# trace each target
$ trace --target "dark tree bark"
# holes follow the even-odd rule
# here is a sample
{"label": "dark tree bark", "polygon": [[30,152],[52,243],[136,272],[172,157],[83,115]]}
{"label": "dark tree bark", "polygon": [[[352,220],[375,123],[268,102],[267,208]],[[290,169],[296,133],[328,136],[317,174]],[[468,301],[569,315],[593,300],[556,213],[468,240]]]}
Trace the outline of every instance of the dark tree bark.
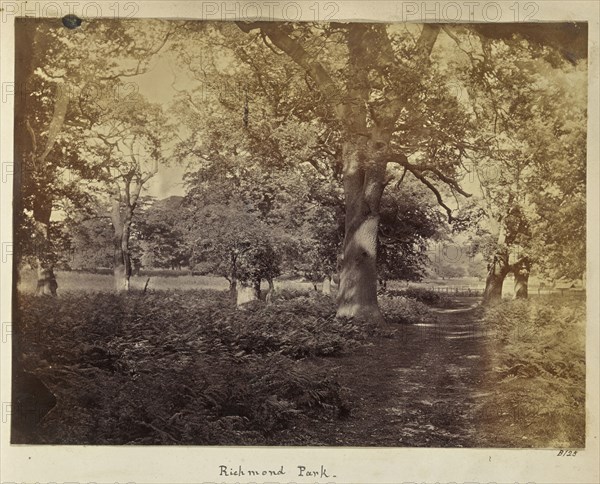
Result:
{"label": "dark tree bark", "polygon": [[[54,255],[50,236],[50,223],[53,205],[52,185],[55,181],[56,169],[49,157],[64,123],[69,102],[69,98],[64,79],[62,84],[56,84],[53,111],[45,136],[34,131],[31,122],[39,114],[34,112],[35,108],[31,103],[32,98],[27,89],[34,74],[36,59],[32,52],[35,44],[40,42],[40,32],[37,28],[39,24],[31,19],[20,19],[15,23],[17,44],[24,47],[16,50],[15,75],[18,89],[15,98],[15,160],[17,160],[15,172],[15,199],[14,216],[15,228],[21,227],[24,222],[23,205],[24,194],[31,199],[32,204],[29,208],[32,212],[35,228],[35,253],[38,277],[36,294],[56,296],[58,286],[54,272]],[[16,259],[20,261],[23,255],[19,249],[22,244],[17,244]],[[27,187],[28,193],[23,194],[23,187]]]}
{"label": "dark tree bark", "polygon": [[58,287],[54,271],[53,255],[50,249],[51,244],[49,231],[50,229],[51,204],[48,200],[41,200],[43,196],[37,195],[35,199],[35,203],[33,213],[35,224],[37,242],[36,247],[37,281],[36,295],[56,296]]}
{"label": "dark tree bark", "polygon": [[524,257],[511,266],[511,270],[514,276],[514,295],[515,299],[528,299],[528,283],[531,266],[530,258]]}
{"label": "dark tree bark", "polygon": [[510,267],[508,261],[508,253],[496,253],[488,266],[488,271],[486,280],[486,284],[483,296],[483,305],[492,305],[500,301],[502,297],[503,284],[506,277],[510,270]]}
{"label": "dark tree bark", "polygon": [[229,283],[229,290],[232,300],[235,302],[237,298],[238,281],[237,274],[237,259],[238,257],[236,252],[232,252],[230,256],[230,274],[225,277]]}
{"label": "dark tree bark", "polygon": [[[15,45],[24,46],[15,50],[15,80],[16,94],[14,98],[14,158],[15,162],[13,180],[13,233],[15,241],[13,267],[13,284],[16,289],[19,278],[18,266],[23,257],[23,244],[18,239],[18,229],[24,225],[24,187],[31,183],[27,178],[31,173],[30,167],[34,154],[34,145],[36,138],[31,136],[28,123],[29,98],[26,94],[30,79],[33,72],[33,58],[32,51],[34,46],[36,24],[29,19],[17,18],[15,22]],[[13,309],[19,305],[13,304]],[[17,293],[13,290],[13,297]]]}
{"label": "dark tree bark", "polygon": [[235,278],[231,278],[230,280],[229,278],[229,291],[233,294],[235,294],[237,290],[237,281]]}

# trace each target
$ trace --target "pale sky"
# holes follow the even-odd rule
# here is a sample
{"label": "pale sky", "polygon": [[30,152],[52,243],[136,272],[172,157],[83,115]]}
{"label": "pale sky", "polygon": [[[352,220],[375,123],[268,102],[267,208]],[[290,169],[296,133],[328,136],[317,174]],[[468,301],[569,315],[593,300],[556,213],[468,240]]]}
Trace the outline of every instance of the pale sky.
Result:
{"label": "pale sky", "polygon": [[[155,59],[148,71],[142,75],[131,78],[130,82],[135,83],[140,94],[144,95],[149,101],[161,104],[166,111],[177,93],[173,86],[180,90],[194,86],[191,79],[186,75],[185,71],[178,66],[170,52],[166,51]],[[167,166],[163,165],[159,167],[159,173],[148,182],[146,194],[160,199],[175,195],[184,195],[185,191],[182,178],[185,171],[183,166],[172,163]]]}

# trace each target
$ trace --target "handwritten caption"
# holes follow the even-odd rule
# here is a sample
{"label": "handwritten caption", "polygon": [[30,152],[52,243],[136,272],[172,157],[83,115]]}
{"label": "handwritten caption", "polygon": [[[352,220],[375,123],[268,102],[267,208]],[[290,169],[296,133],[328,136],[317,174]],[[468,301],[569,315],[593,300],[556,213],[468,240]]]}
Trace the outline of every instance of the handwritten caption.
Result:
{"label": "handwritten caption", "polygon": [[298,465],[290,469],[286,469],[283,465],[275,469],[253,469],[245,468],[241,465],[236,466],[218,465],[218,475],[222,477],[240,477],[244,476],[253,477],[268,477],[288,475],[298,477],[323,478],[326,479],[338,477],[322,465],[315,467],[311,467],[302,465]]}

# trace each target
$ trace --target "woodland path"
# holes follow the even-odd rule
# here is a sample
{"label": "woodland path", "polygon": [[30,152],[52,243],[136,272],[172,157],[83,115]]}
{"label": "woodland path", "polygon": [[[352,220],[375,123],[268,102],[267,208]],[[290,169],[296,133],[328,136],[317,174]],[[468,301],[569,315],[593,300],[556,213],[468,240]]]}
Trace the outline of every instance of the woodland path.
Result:
{"label": "woodland path", "polygon": [[416,325],[400,326],[392,338],[376,338],[371,344],[329,363],[334,364],[342,385],[349,389],[353,407],[351,417],[330,422],[310,432],[310,445],[418,447],[470,447],[485,446],[477,432],[475,408],[485,395],[485,384],[490,365],[488,355],[489,336],[481,322],[476,298],[456,299],[453,309],[435,309],[437,321]]}

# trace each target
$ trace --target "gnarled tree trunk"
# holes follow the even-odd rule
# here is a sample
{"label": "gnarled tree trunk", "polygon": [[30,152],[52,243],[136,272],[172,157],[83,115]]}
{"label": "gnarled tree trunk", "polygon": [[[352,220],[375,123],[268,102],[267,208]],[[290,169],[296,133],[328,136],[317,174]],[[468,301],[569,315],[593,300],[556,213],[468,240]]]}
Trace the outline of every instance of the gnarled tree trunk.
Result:
{"label": "gnarled tree trunk", "polygon": [[36,252],[37,274],[37,280],[36,295],[56,296],[58,286],[54,271],[54,257],[51,250],[50,229],[50,222],[52,203],[41,194],[37,193],[35,198],[33,214],[36,230]]}
{"label": "gnarled tree trunk", "polygon": [[37,281],[36,294],[39,295],[57,296],[58,283],[55,276],[54,271],[52,266],[47,267],[43,267],[40,260],[38,260],[37,277]]}
{"label": "gnarled tree trunk", "polygon": [[483,305],[489,305],[494,304],[500,301],[502,297],[503,284],[506,276],[510,271],[510,267],[508,263],[508,253],[497,253],[494,256],[492,261],[488,265],[488,271],[486,280],[486,284],[483,296]]}
{"label": "gnarled tree trunk", "polygon": [[344,177],[344,185],[346,208],[344,249],[341,267],[340,282],[337,298],[338,305],[337,316],[373,320],[379,322],[384,321],[377,302],[377,241],[379,225],[379,210],[381,198],[385,185],[385,163],[369,163],[365,158],[368,153],[366,143],[362,146],[355,142],[347,142],[344,147],[345,164]]}
{"label": "gnarled tree trunk", "polygon": [[531,266],[531,261],[526,257],[511,265],[511,269],[514,276],[514,299],[528,299],[528,283]]}
{"label": "gnarled tree trunk", "polygon": [[[25,199],[32,199],[32,211],[35,224],[35,252],[38,276],[36,294],[56,296],[58,286],[54,272],[54,263],[56,255],[53,251],[50,234],[50,222],[53,206],[52,184],[56,181],[56,168],[48,158],[63,127],[69,102],[68,90],[65,82],[56,85],[54,96],[54,110],[45,135],[33,129],[31,122],[35,113],[29,104],[32,97],[26,89],[32,80],[35,67],[35,57],[31,51],[33,45],[39,42],[40,31],[36,27],[36,23],[16,22],[15,27],[17,39],[24,48],[16,50],[15,76],[19,90],[15,98],[15,157],[17,161],[14,181],[15,195],[14,220],[16,228],[24,224],[23,208]],[[19,262],[23,255],[17,247],[17,258]],[[28,187],[28,193],[23,193],[24,187]]]}

